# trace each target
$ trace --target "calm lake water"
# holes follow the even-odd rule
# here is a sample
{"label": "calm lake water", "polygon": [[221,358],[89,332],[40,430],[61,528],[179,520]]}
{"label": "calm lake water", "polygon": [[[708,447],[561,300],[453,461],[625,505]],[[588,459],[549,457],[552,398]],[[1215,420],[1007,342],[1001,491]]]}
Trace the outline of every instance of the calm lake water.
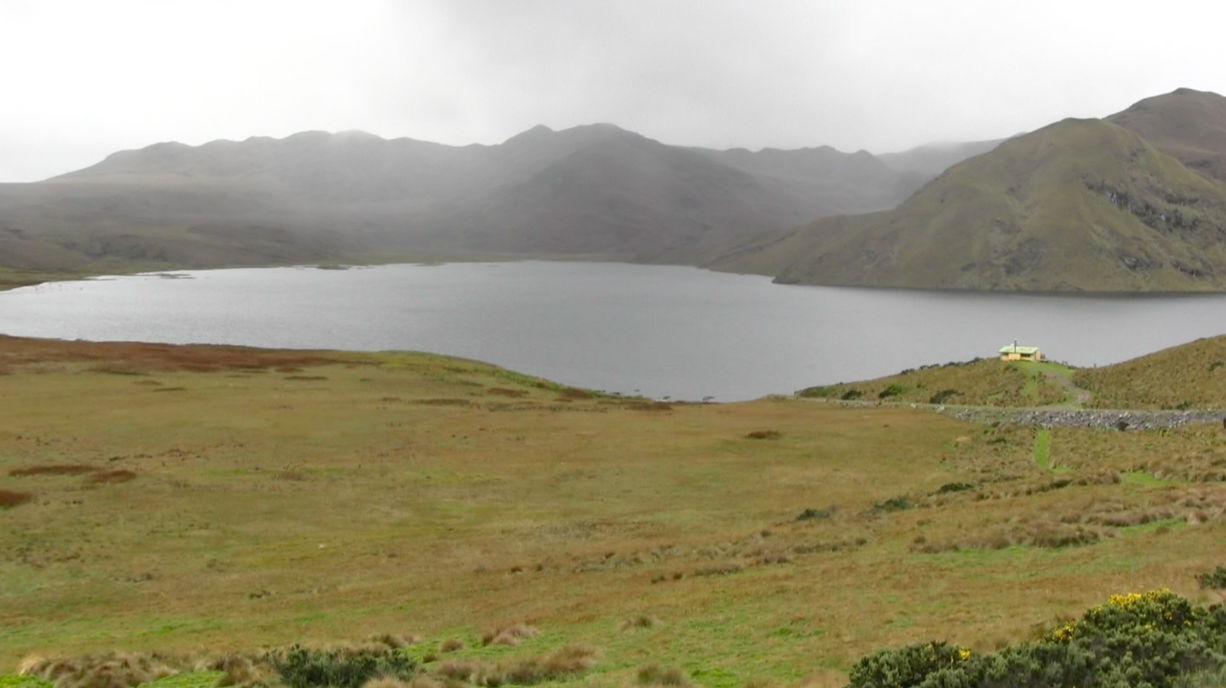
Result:
{"label": "calm lake water", "polygon": [[878,376],[925,364],[987,356],[1013,340],[1042,347],[1049,357],[1085,366],[1111,363],[1226,330],[1226,295],[1123,297],[1040,296],[782,286],[764,277],[723,274],[685,267],[531,261],[527,262],[380,266],[339,271],[308,268],[233,269],[174,273],[178,279],[149,275],[46,284],[0,293],[0,333],[73,339],[242,344],[275,347],[430,351],[478,359],[573,385],[660,398],[738,400],[791,391],[810,385]]}

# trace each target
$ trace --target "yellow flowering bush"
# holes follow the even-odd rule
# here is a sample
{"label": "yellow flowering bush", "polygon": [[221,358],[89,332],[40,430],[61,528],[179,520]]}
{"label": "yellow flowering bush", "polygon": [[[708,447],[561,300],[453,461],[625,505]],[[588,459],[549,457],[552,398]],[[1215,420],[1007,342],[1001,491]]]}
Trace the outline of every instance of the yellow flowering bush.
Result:
{"label": "yellow flowering bush", "polygon": [[1010,647],[991,654],[972,654],[969,649],[941,643],[929,643],[874,653],[861,659],[850,672],[850,688],[1175,688],[1183,678],[1204,671],[1219,671],[1226,667],[1226,609],[1221,604],[1202,609],[1166,589],[1147,592],[1113,595],[1103,604],[1089,609],[1080,619],[1061,625],[1034,642]]}

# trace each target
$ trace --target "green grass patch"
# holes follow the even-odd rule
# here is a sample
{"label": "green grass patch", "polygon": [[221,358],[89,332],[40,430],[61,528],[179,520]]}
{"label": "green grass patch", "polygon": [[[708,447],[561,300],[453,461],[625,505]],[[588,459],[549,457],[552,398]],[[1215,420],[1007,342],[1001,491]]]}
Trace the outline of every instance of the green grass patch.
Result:
{"label": "green grass patch", "polygon": [[1165,519],[1160,519],[1141,524],[1118,528],[1121,533],[1142,533],[1155,531],[1164,528],[1170,529],[1186,527],[1188,522],[1184,519],[1178,518],[1169,518]]}
{"label": "green grass patch", "polygon": [[176,674],[140,684],[140,688],[213,688],[224,673],[219,671],[203,671],[199,672],[188,672]]}
{"label": "green grass patch", "polygon": [[1053,467],[1051,461],[1051,429],[1041,428],[1036,431],[1033,447],[1033,456],[1035,465],[1042,470],[1047,471],[1053,471]]}
{"label": "green grass patch", "polygon": [[0,674],[0,688],[52,688],[53,684],[50,682],[40,678],[29,676],[23,676],[11,674]]}
{"label": "green grass patch", "polygon": [[1157,477],[1147,472],[1141,471],[1127,471],[1120,474],[1121,483],[1128,485],[1147,486],[1165,486],[1174,484],[1174,481]]}

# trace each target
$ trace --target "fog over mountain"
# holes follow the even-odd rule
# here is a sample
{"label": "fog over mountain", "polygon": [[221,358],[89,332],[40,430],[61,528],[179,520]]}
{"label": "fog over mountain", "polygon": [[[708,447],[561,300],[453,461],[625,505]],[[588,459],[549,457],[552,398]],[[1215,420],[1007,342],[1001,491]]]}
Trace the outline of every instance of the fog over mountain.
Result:
{"label": "fog over mountain", "polygon": [[539,125],[496,145],[450,146],[407,138],[387,140],[364,132],[304,132],[281,139],[258,137],[193,146],[170,142],[112,154],[97,164],[38,183],[0,185],[0,266],[27,271],[90,271],[125,268],[202,267],[422,257],[564,256],[652,262],[700,263],[718,256],[726,245],[764,231],[791,227],[819,217],[893,207],[927,178],[923,173],[895,170],[867,152],[843,153],[827,146],[795,150],[727,151],[671,146],[609,124],[594,124],[557,131]]}
{"label": "fog over mountain", "polygon": [[[477,142],[491,146],[541,122],[558,131],[602,120],[671,144],[719,149],[794,149],[825,144],[847,151],[895,152],[937,141],[993,141],[1067,117],[1094,117],[1180,84],[1226,93],[1226,45],[1217,34],[1226,20],[1226,7],[1194,0],[1169,0],[1156,15],[1152,4],[1131,0],[1014,4],[961,0],[846,2],[711,0],[656,0],[649,5],[601,0],[352,0],[166,0],[46,0],[9,0],[0,4],[0,62],[6,65],[0,124],[0,182],[36,181],[83,167],[113,152],[167,140],[192,144],[264,134],[280,139],[301,131],[360,129],[391,139],[407,136],[459,146]],[[1157,30],[1155,16],[1179,18],[1179,31]]]}

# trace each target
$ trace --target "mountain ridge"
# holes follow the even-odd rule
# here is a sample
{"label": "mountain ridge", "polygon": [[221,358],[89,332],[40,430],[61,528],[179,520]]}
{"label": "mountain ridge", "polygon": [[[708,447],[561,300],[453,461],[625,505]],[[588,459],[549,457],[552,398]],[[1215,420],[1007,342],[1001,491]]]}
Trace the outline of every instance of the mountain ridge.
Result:
{"label": "mountain ridge", "polygon": [[[581,256],[647,262],[699,263],[717,256],[723,246],[762,231],[793,226],[819,216],[889,207],[904,199],[917,184],[915,176],[896,172],[865,152],[843,153],[827,146],[793,150],[725,151],[668,145],[605,122],[555,130],[540,124],[495,144],[447,145],[404,137],[387,139],[363,131],[304,131],[282,138],[255,136],[238,141],[221,139],[194,146],[170,141],[114,153],[96,164],[36,183],[0,185],[0,230],[21,234],[0,257],[0,270],[82,271],[273,264],[289,261],[351,261],[433,257]],[[223,234],[234,243],[228,252],[215,239]]]}
{"label": "mountain ridge", "polygon": [[[1001,143],[991,150],[953,165],[891,211],[828,218],[797,228],[766,234],[740,244],[707,266],[717,269],[769,274],[784,283],[907,288],[1053,292],[1226,291],[1226,185],[1211,175],[1191,169],[1167,152],[1189,136],[1154,143],[1111,119],[1067,119]],[[1149,108],[1188,96],[1185,90],[1150,100]],[[1223,105],[1221,123],[1226,126],[1226,98],[1193,92]]]}

